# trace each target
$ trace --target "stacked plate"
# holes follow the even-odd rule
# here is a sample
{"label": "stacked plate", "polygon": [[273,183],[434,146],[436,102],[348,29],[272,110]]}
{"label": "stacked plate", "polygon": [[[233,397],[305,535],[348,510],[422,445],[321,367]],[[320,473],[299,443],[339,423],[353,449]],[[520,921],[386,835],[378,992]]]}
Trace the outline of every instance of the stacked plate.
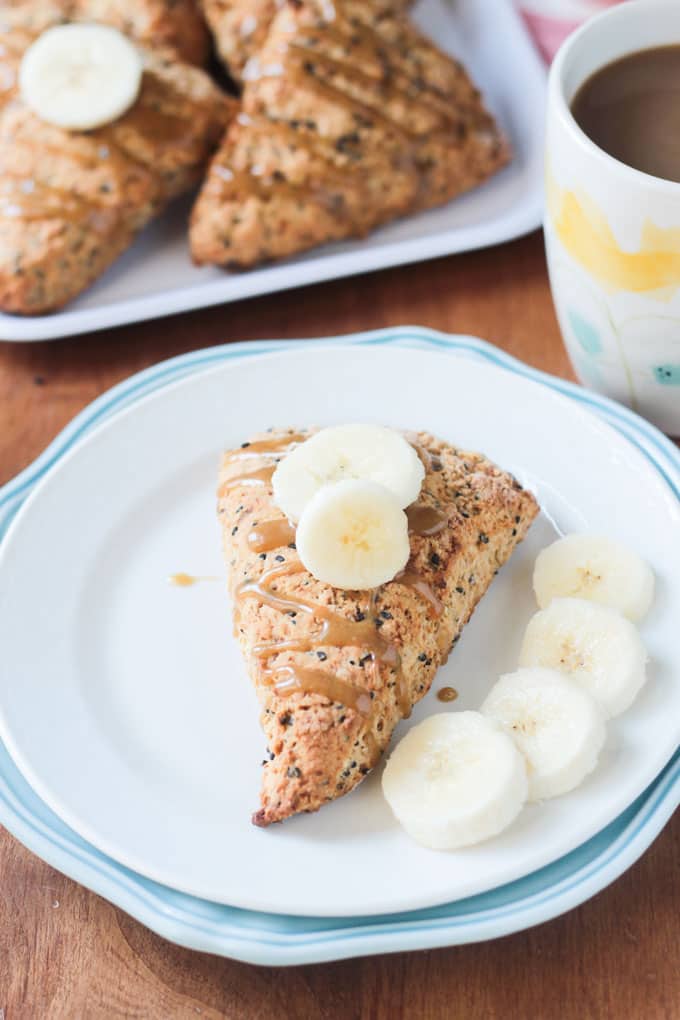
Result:
{"label": "stacked plate", "polygon": [[[614,403],[529,369],[479,340],[405,328],[330,340],[239,344],[193,353],[156,366],[102,396],[74,421],[35,464],[0,492],[0,819],[29,849],[168,938],[188,946],[262,964],[291,964],[492,938],[548,919],[595,894],[632,863],[658,833],[680,800],[680,658],[676,638],[680,591],[680,454],[657,430]],[[455,705],[444,710],[431,692],[398,731],[436,711],[478,707],[497,674],[515,667],[520,635],[533,609],[529,572],[538,549],[563,530],[605,531],[631,544],[652,564],[659,580],[659,597],[643,629],[650,656],[650,681],[633,709],[612,723],[599,769],[573,794],[529,807],[504,835],[468,850],[440,854],[415,846],[400,829],[382,800],[379,768],[349,797],[267,831],[251,827],[263,748],[254,696],[231,635],[213,504],[218,452],[269,425],[374,421],[397,427],[429,430],[464,447],[483,450],[535,491],[544,510],[525,543],[497,578],[437,681],[461,692]],[[204,579],[188,587],[167,584],[179,572]]]}

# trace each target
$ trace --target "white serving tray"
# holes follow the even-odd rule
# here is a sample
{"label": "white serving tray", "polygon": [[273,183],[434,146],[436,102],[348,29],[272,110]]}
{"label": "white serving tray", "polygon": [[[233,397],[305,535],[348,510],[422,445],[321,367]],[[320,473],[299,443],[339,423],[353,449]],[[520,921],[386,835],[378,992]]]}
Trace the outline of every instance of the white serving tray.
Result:
{"label": "white serving tray", "polygon": [[441,208],[415,215],[381,228],[365,239],[328,245],[292,259],[246,272],[228,272],[212,267],[197,268],[191,264],[186,235],[190,201],[182,200],[143,233],[131,249],[92,287],[60,313],[29,318],[0,314],[0,340],[24,342],[59,338],[327,280],[497,244],[533,230],[540,224],[543,204],[542,170],[545,70],[510,0],[420,0],[413,13],[418,25],[448,51],[462,59],[481,88],[489,106],[513,144],[514,161],[483,186]]}

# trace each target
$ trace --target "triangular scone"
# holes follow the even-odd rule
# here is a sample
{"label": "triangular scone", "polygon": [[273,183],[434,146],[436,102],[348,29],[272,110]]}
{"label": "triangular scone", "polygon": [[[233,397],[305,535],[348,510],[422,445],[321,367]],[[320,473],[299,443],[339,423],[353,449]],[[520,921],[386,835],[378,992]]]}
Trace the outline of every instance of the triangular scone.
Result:
{"label": "triangular scone", "polygon": [[268,744],[268,760],[264,763],[260,809],[253,815],[254,824],[267,825],[303,811],[312,811],[351,790],[377,762],[396,725],[428,690],[436,673],[496,573],[522,539],[539,509],[534,497],[480,454],[463,452],[425,433],[411,437],[427,469],[417,506],[409,509],[411,556],[404,574],[371,593],[340,590],[316,580],[302,568],[295,547],[295,533],[273,501],[271,478],[276,462],[306,436],[287,430],[264,434],[225,455],[220,476],[218,508],[234,606],[234,628],[262,707],[261,720]]}
{"label": "triangular scone", "polygon": [[[39,119],[21,101],[16,85],[0,94],[0,309],[13,313],[40,314],[62,307],[98,277],[132,242],[137,232],[172,199],[198,183],[211,153],[236,109],[235,101],[224,96],[204,71],[191,65],[179,63],[155,51],[146,51],[141,90],[135,103],[121,118],[99,129],[80,132],[63,130]],[[3,34],[0,23],[0,80],[15,81],[23,52],[31,41],[31,33],[17,28]]]}
{"label": "triangular scone", "polygon": [[[244,70],[249,59],[257,55],[264,44],[271,24],[277,12],[284,5],[284,0],[200,0],[200,5],[214,36],[218,53],[235,81],[240,82],[243,78]],[[363,0],[366,7],[378,13],[403,10],[410,5],[411,0]],[[327,0],[326,5],[327,12],[332,11],[332,4]]]}
{"label": "triangular scone", "polygon": [[66,21],[99,22],[115,27],[143,45],[162,50],[172,58],[200,65],[206,62],[209,52],[209,36],[195,0],[10,0],[9,4],[0,2],[0,32],[4,34],[11,29],[28,31],[35,36],[49,27]]}
{"label": "triangular scone", "polygon": [[335,0],[332,21],[327,20],[328,6],[319,0],[290,0],[275,17],[263,49],[247,65],[242,114],[233,122],[213,162],[192,214],[191,244],[194,261],[242,267],[296,253],[327,241],[364,235],[380,224],[412,211],[440,204],[480,183],[508,160],[509,149],[463,67],[436,48],[402,14],[378,14],[363,0]]}

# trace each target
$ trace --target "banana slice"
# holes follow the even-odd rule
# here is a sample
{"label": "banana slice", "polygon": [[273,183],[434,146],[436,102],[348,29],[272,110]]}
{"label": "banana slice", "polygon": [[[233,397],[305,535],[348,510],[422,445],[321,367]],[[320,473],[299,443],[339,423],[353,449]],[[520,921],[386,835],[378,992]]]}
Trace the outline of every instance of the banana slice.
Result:
{"label": "banana slice", "polygon": [[292,521],[298,521],[306,505],[323,485],[347,479],[364,479],[380,484],[393,493],[400,507],[405,507],[417,499],[425,473],[423,466],[414,448],[397,432],[381,426],[353,424],[324,429],[310,437],[281,461],[273,475],[274,500]]}
{"label": "banana slice", "polygon": [[606,717],[618,715],[630,706],[645,683],[646,651],[636,627],[616,610],[581,599],[562,598],[553,600],[547,608],[535,614],[528,624],[520,654],[520,666],[541,666],[567,673],[587,691],[601,707]]}
{"label": "banana slice", "polygon": [[19,71],[20,93],[26,105],[43,120],[59,127],[71,130],[89,130],[115,120],[135,102],[140,88],[143,68],[141,56],[131,42],[116,29],[98,24],[67,24],[48,29],[26,50]]}
{"label": "banana slice", "polygon": [[296,537],[297,551],[304,566],[316,578],[335,587],[356,590],[370,589],[393,579],[405,566],[410,554],[407,517],[392,493],[379,484],[370,481],[350,479],[323,486],[313,497],[304,510],[297,528]]}
{"label": "banana slice", "polygon": [[493,722],[476,711],[434,714],[409,731],[392,752],[382,777],[383,792],[395,816],[411,837],[424,846],[442,850],[468,846],[494,836],[510,825],[519,813],[527,797],[527,779],[524,761],[513,741]]}
{"label": "banana slice", "polygon": [[654,576],[650,567],[639,555],[620,543],[604,536],[572,534],[557,541],[541,551],[536,560],[533,579],[533,585],[539,607],[544,608],[556,597],[572,597],[590,600],[617,609],[634,622],[641,620],[649,610],[654,596]]}
{"label": "banana slice", "polygon": [[494,720],[516,743],[527,761],[529,800],[540,800],[566,793],[578,786],[596,766],[606,735],[602,713],[593,699],[578,685],[554,669],[525,668],[501,677],[482,704],[481,712]]}

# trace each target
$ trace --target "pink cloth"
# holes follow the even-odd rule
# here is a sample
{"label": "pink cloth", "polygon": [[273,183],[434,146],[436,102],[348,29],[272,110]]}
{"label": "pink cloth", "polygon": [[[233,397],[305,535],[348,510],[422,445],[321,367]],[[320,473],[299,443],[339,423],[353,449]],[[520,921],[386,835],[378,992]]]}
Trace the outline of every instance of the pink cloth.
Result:
{"label": "pink cloth", "polygon": [[546,61],[550,62],[566,37],[588,17],[622,0],[516,0],[517,5],[538,48]]}

